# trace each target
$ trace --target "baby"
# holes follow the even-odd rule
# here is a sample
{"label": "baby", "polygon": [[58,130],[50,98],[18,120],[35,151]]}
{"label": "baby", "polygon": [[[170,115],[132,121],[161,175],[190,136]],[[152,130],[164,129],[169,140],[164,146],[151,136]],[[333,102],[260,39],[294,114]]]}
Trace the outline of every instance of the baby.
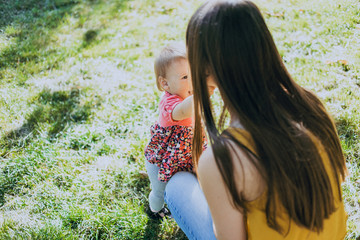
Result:
{"label": "baby", "polygon": [[[151,126],[151,139],[145,149],[145,156],[146,160],[145,165],[151,184],[151,191],[149,197],[149,206],[147,213],[151,219],[159,219],[170,214],[169,210],[164,207],[164,193],[166,185],[169,180],[176,172],[183,171],[193,171],[192,156],[191,152],[193,133],[192,119],[193,111],[193,98],[192,94],[189,67],[187,59],[185,45],[178,43],[173,43],[164,48],[156,59],[154,68],[156,77],[156,83],[159,90],[165,92],[160,101],[159,108],[159,117],[157,122]],[[204,144],[204,149],[206,148],[206,144]]]}

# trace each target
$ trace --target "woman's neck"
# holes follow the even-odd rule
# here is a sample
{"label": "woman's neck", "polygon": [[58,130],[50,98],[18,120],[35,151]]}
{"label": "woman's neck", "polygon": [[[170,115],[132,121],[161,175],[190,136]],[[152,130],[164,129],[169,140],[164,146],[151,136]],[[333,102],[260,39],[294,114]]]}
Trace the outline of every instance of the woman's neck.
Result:
{"label": "woman's neck", "polygon": [[230,127],[237,128],[245,129],[244,128],[244,127],[241,123],[239,119],[240,118],[235,117],[235,116],[230,114],[231,116],[230,123]]}

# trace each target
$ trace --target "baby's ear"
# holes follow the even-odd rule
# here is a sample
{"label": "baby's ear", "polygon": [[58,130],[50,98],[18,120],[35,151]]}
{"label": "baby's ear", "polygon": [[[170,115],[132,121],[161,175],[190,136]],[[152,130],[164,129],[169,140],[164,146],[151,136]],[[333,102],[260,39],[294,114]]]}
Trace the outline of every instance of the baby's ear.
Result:
{"label": "baby's ear", "polygon": [[167,80],[165,78],[161,76],[160,75],[158,80],[162,88],[166,91],[168,91],[169,88]]}

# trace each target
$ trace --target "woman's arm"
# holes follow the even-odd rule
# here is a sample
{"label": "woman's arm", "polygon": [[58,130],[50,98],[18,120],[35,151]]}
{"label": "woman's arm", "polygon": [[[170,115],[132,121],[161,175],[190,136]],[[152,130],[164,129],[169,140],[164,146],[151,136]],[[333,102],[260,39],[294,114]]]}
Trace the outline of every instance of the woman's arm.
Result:
{"label": "woman's arm", "polygon": [[198,168],[198,173],[200,184],[208,203],[213,220],[214,226],[214,232],[217,238],[221,240],[226,239],[246,239],[246,232],[243,214],[237,209],[232,206],[232,201],[224,183],[215,161],[211,147],[208,147],[203,153],[200,158]]}
{"label": "woman's arm", "polygon": [[185,99],[180,103],[176,105],[172,112],[172,118],[174,121],[178,121],[189,118],[193,116],[193,96],[191,95]]}

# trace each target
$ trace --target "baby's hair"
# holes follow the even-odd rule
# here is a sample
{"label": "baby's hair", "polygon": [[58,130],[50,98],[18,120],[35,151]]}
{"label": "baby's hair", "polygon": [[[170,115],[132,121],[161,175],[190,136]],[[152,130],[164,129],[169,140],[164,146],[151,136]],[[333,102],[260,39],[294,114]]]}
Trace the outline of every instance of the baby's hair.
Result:
{"label": "baby's hair", "polygon": [[169,44],[161,50],[160,54],[159,54],[155,60],[154,68],[156,79],[157,88],[161,91],[164,91],[159,81],[159,77],[161,76],[165,78],[167,69],[174,60],[179,59],[187,59],[186,48],[184,43],[176,42]]}

